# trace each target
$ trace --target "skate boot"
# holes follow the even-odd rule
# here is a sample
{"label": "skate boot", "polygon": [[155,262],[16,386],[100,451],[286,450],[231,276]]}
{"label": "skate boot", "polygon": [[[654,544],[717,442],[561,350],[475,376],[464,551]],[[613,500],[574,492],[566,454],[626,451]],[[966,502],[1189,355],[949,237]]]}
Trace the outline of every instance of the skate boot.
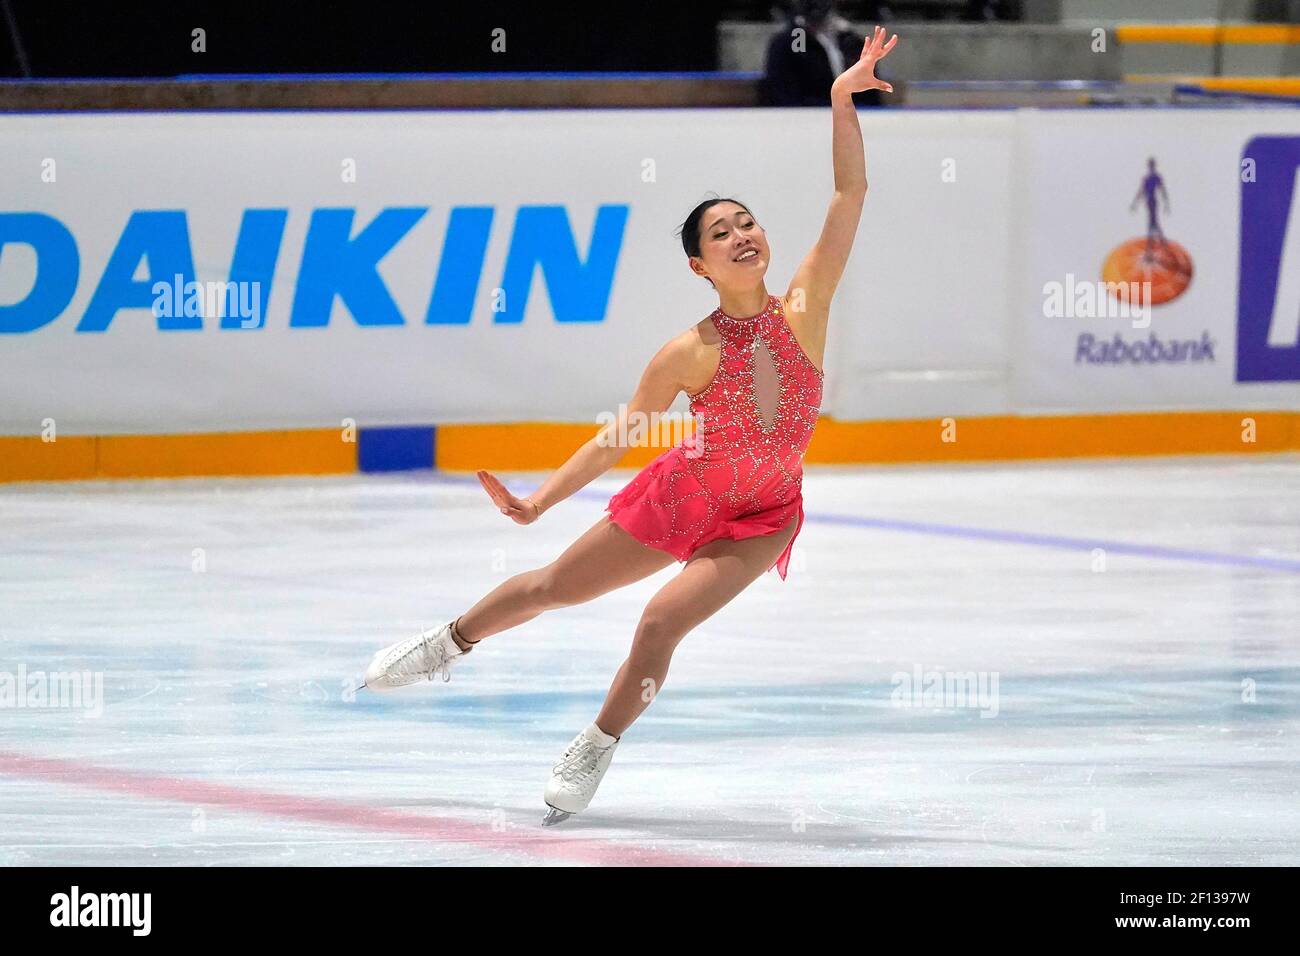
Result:
{"label": "skate boot", "polygon": [[553,825],[588,807],[610,763],[619,739],[603,733],[594,722],[573,739],[564,755],[554,767],[545,791],[545,801],[550,808],[543,820],[543,826]]}
{"label": "skate boot", "polygon": [[414,637],[393,644],[377,652],[365,671],[363,686],[377,692],[386,692],[427,679],[432,681],[435,673],[442,673],[444,682],[450,681],[450,668],[469,651],[462,651],[452,636],[452,621],[439,628],[431,628]]}

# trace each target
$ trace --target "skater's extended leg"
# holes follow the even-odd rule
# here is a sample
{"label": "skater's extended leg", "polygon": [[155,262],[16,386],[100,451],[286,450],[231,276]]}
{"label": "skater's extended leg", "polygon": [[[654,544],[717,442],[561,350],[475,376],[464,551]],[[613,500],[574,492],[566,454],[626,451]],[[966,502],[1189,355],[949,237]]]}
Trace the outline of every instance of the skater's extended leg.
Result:
{"label": "skater's extended leg", "polygon": [[483,638],[530,620],[544,610],[585,602],[611,590],[644,578],[675,560],[669,553],[642,544],[606,516],[580,537],[553,562],[545,567],[513,576],[494,589],[458,619],[429,629],[379,650],[368,665],[361,685],[375,691],[390,691],[442,675],[444,680],[450,679],[450,670]]}
{"label": "skater's extended leg", "polygon": [[638,581],[674,562],[673,556],[664,551],[644,545],[606,516],[576,540],[554,561],[543,567],[518,574],[503,582],[476,603],[455,622],[455,633],[466,645],[529,621],[545,610],[584,603],[613,590]]}
{"label": "skater's extended leg", "polygon": [[688,632],[715,613],[771,567],[796,532],[797,515],[778,533],[735,541],[727,539],[715,541],[697,550],[681,572],[656,593],[644,610],[636,630],[631,651],[618,672],[595,723],[600,731],[617,738],[631,725],[662,687],[673,651]]}

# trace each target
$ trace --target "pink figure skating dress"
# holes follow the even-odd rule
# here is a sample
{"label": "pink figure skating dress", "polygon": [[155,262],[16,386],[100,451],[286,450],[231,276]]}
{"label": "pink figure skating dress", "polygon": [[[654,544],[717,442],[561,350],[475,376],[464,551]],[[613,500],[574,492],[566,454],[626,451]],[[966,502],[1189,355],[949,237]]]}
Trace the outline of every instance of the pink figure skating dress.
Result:
{"label": "pink figure skating dress", "polygon": [[721,356],[713,382],[689,400],[697,431],[644,467],[627,486],[612,496],[606,509],[612,520],[644,544],[669,552],[684,563],[700,546],[721,538],[740,539],[779,532],[796,513],[798,517],[795,535],[773,565],[784,581],[792,549],[803,521],[802,461],[817,420],[823,393],[823,375],[803,351],[784,316],[780,297],[769,296],[767,307],[759,315],[744,319],[729,317],[718,308],[708,317],[721,338]]}

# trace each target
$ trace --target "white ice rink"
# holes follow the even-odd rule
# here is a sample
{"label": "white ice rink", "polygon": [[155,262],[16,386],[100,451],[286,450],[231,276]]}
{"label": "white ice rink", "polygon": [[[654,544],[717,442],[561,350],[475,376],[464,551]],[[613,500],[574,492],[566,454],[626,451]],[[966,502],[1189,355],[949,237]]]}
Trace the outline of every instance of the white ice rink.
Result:
{"label": "white ice rink", "polygon": [[[572,736],[595,716],[646,601],[680,566],[586,605],[552,612],[485,642],[451,677],[385,697],[343,692],[377,647],[458,614],[505,576],[546,563],[600,516],[604,502],[632,473],[613,473],[524,528],[496,512],[474,478],[426,473],[317,479],[211,480],[29,485],[0,487],[0,666],[10,689],[0,716],[0,864],[746,864],[1189,865],[1300,864],[1300,458],[1295,456],[925,468],[807,469],[806,520],[786,583],[773,571],[683,641],[660,697],[625,737],[592,807],[559,827],[541,829],[546,774]],[[900,675],[975,674],[984,696],[935,702],[908,690]],[[42,707],[30,688],[55,692],[49,671],[102,674],[102,700],[92,690],[77,706]],[[537,487],[539,475],[501,476],[519,494]]]}

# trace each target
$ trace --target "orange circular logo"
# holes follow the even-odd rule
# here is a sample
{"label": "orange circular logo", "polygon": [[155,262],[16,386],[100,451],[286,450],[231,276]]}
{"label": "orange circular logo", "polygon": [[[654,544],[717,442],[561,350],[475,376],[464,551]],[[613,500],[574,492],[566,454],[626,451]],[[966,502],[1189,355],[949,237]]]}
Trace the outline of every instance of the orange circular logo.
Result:
{"label": "orange circular logo", "polygon": [[1143,304],[1145,283],[1149,283],[1151,305],[1169,302],[1181,295],[1190,284],[1193,273],[1192,260],[1186,249],[1175,241],[1140,237],[1123,242],[1109,253],[1102,267],[1102,277],[1109,290],[1117,299],[1139,305]]}

